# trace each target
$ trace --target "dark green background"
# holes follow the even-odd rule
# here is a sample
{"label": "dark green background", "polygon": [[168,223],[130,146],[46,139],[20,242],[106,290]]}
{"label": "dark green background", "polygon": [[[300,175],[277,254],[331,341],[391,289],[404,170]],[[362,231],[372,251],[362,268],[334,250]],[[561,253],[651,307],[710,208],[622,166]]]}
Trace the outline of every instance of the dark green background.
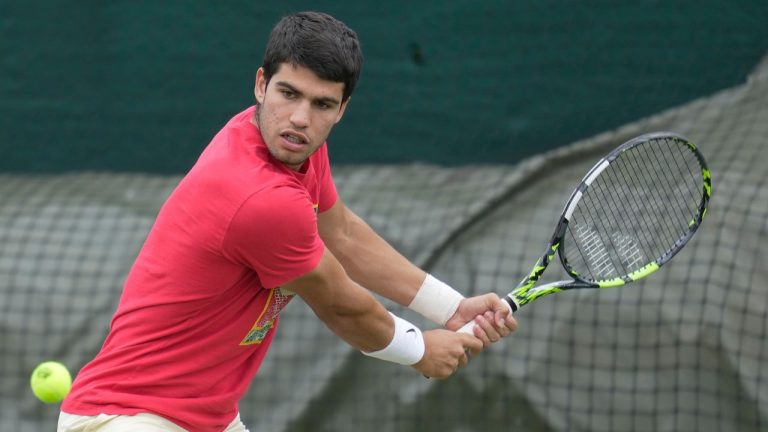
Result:
{"label": "dark green background", "polygon": [[560,146],[741,82],[768,48],[768,2],[762,0],[725,2],[712,0],[624,1],[395,1],[279,2],[237,1],[95,1],[61,2],[42,0],[36,2],[2,1],[0,9],[0,171],[35,172],[94,170],[184,173],[213,135],[232,115],[251,104],[254,72],[260,63],[266,38],[273,24],[285,13],[308,9],[331,12],[359,33],[366,57],[363,77],[344,119],[331,136],[331,155],[336,163],[399,163],[416,161],[445,164],[517,162],[521,157]]}

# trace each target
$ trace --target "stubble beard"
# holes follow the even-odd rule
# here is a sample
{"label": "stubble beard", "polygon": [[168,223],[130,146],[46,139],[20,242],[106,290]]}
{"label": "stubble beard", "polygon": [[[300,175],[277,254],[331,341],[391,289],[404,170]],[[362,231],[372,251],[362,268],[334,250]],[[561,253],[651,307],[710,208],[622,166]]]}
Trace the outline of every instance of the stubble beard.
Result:
{"label": "stubble beard", "polygon": [[254,118],[257,127],[264,143],[272,157],[284,164],[290,169],[297,170],[301,167],[308,158],[302,156],[296,155],[299,160],[294,160],[291,158],[292,154],[281,156],[277,148],[272,148],[269,143],[263,127],[262,112],[262,104],[256,104],[256,112]]}

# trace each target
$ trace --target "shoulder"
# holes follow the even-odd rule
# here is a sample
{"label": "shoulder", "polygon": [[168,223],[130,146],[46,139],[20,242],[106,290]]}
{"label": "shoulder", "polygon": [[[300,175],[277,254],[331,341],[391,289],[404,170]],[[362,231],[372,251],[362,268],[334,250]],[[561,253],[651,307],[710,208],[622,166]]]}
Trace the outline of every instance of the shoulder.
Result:
{"label": "shoulder", "polygon": [[313,161],[316,166],[321,166],[325,168],[330,165],[327,142],[321,145],[310,157]]}
{"label": "shoulder", "polygon": [[281,233],[294,230],[314,232],[316,228],[316,216],[313,203],[308,194],[305,190],[289,182],[276,182],[256,191],[243,199],[231,222],[232,228],[238,231],[258,231],[264,233],[274,232]]}
{"label": "shoulder", "polygon": [[[275,184],[254,193],[245,200],[231,219],[224,237],[223,250],[226,255],[257,270],[266,286],[274,286],[289,279],[268,276],[281,268],[290,268],[308,260],[313,261],[322,248],[318,230],[317,219],[312,203],[305,191],[288,184]],[[291,274],[293,278],[311,269],[301,266],[301,270]]]}
{"label": "shoulder", "polygon": [[255,190],[242,200],[241,208],[245,211],[267,211],[271,213],[278,213],[293,212],[307,207],[312,208],[312,201],[307,191],[298,184],[290,179],[278,180],[276,179]]}

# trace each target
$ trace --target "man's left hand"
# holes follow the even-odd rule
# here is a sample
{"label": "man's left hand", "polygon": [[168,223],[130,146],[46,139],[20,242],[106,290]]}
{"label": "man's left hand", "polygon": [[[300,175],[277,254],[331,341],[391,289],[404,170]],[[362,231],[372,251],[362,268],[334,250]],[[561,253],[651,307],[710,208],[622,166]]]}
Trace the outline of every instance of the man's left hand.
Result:
{"label": "man's left hand", "polygon": [[[508,305],[494,293],[483,295],[467,298],[461,301],[457,310],[454,314],[446,323],[445,327],[450,330],[457,330],[467,323],[473,320],[475,324],[473,330],[473,334],[483,341],[484,348],[517,330],[517,323],[512,314]],[[481,350],[469,352],[473,355],[478,354]]]}

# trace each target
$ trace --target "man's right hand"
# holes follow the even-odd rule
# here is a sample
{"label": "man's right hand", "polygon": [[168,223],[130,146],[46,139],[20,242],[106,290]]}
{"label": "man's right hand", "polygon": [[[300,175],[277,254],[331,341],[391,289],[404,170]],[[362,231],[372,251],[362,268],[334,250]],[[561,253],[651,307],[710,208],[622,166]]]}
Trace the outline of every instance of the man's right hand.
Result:
{"label": "man's right hand", "polygon": [[447,378],[456,372],[458,368],[467,364],[469,351],[479,352],[483,347],[483,341],[473,335],[441,329],[423,331],[425,346],[425,353],[421,360],[412,366],[426,377],[442,379]]}

